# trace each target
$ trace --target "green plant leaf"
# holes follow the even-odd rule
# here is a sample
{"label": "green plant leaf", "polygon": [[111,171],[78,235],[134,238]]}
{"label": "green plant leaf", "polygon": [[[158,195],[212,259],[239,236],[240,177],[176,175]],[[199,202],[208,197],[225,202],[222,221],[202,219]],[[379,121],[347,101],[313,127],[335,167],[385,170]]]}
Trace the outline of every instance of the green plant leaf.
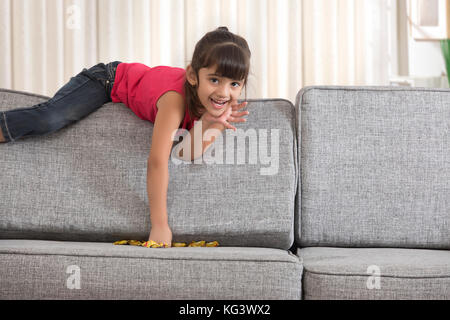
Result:
{"label": "green plant leaf", "polygon": [[441,47],[445,62],[447,74],[447,78],[450,86],[450,39],[440,40]]}

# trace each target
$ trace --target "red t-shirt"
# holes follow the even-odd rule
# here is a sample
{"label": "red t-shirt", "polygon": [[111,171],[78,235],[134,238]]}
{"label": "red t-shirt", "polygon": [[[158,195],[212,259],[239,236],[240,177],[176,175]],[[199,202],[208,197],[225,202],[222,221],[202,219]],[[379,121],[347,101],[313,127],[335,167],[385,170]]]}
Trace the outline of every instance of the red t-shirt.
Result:
{"label": "red t-shirt", "polygon": [[[185,69],[166,66],[149,67],[140,63],[121,63],[117,66],[115,80],[111,93],[112,102],[122,102],[134,112],[141,119],[150,121],[154,123],[158,109],[157,110],[156,104],[159,98],[168,91],[175,91],[181,94],[185,100],[184,86],[185,79]],[[179,128],[190,130],[193,126],[194,121],[190,119],[187,107],[185,104],[185,115],[182,123]]]}

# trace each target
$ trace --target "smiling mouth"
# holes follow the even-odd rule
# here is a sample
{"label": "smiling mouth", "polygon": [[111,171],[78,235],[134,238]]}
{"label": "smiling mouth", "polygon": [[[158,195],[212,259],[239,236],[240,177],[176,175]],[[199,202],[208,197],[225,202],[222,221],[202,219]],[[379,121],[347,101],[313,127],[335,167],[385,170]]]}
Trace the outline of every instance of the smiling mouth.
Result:
{"label": "smiling mouth", "polygon": [[211,97],[210,100],[211,101],[213,106],[217,109],[221,109],[225,106],[228,101],[225,101],[221,103],[219,101],[213,100]]}

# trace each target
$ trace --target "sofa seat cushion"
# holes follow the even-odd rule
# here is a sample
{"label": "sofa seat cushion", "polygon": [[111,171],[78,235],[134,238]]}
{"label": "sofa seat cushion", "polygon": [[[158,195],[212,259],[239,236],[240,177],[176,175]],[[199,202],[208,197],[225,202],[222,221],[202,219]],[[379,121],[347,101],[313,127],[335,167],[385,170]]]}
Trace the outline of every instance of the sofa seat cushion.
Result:
{"label": "sofa seat cushion", "polygon": [[0,299],[196,299],[300,299],[302,268],[298,258],[288,250],[245,247],[195,247],[160,249],[131,246],[116,246],[109,243],[45,241],[38,240],[0,240],[0,269],[2,273],[0,280]]}
{"label": "sofa seat cushion", "polygon": [[305,299],[440,299],[450,299],[450,251],[444,250],[378,248],[343,248],[321,247],[308,247],[297,250],[297,254],[301,259],[304,266],[303,289]]}

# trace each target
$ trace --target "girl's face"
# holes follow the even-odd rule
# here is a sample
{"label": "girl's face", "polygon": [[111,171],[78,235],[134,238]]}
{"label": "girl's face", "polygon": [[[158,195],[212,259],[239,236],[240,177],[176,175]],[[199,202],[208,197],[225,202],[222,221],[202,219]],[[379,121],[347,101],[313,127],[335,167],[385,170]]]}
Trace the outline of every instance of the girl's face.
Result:
{"label": "girl's face", "polygon": [[[200,84],[199,87],[195,78],[195,74],[190,66],[188,68],[188,81],[193,85],[197,85],[197,93],[201,103],[210,114],[217,117],[221,115],[230,104],[237,104],[237,100],[241,94],[244,83],[244,81],[223,77],[215,74],[216,67],[202,68],[199,71],[199,80]],[[192,78],[192,73],[194,74]]]}

